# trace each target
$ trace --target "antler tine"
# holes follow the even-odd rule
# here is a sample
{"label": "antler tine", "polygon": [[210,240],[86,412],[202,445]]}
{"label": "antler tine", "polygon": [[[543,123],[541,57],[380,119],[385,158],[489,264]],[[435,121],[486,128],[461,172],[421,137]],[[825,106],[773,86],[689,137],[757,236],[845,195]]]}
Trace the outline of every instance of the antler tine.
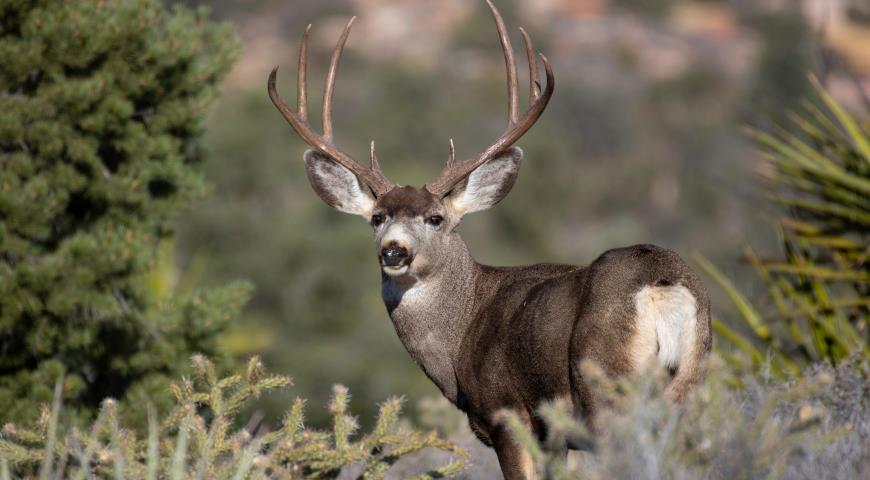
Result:
{"label": "antler tine", "polygon": [[522,35],[526,49],[530,79],[529,84],[530,88],[529,99],[529,103],[531,104],[540,97],[540,85],[537,79],[537,63],[531,39],[529,35],[523,27],[518,27]]}
{"label": "antler tine", "polygon": [[518,120],[519,105],[518,84],[517,69],[514,57],[514,53],[503,18],[499,12],[490,0],[486,0],[496,24],[505,60],[507,75],[508,99],[509,121],[509,127],[515,125]]}
{"label": "antler tine", "polygon": [[447,168],[452,167],[455,163],[455,149],[454,140],[451,138],[449,141],[450,154],[447,163]]}
{"label": "antler tine", "polygon": [[[307,114],[307,42],[309,29],[305,30],[300,48],[299,71],[297,86],[297,93],[298,111],[293,111],[281,98],[277,91],[276,83],[278,66],[274,67],[269,76],[267,86],[269,96],[273,103],[287,121],[307,144],[319,152],[329,157],[337,163],[348,169],[357,176],[362,183],[372,190],[376,196],[381,196],[392,189],[393,185],[382,173],[375,158],[373,169],[363,166],[348,155],[333,145],[331,136],[321,135],[315,132],[308,121]],[[332,130],[330,113],[331,99],[331,91],[333,86],[337,61],[353,20],[347,25],[334,54],[330,69],[324,101],[324,129]]]}
{"label": "antler tine", "polygon": [[332,103],[336,74],[339,61],[351,29],[356,18],[354,15],[348,22],[333,51],[324,89],[323,114],[323,136],[328,142],[333,142],[333,130],[331,114]]}
{"label": "antler tine", "polygon": [[[543,54],[539,54],[545,69],[547,84],[543,92],[539,92],[539,86],[536,76],[537,64],[533,54],[530,54],[530,81],[532,85],[530,89],[531,103],[524,115],[517,121],[511,122],[506,130],[498,140],[478,155],[462,162],[454,162],[451,154],[451,158],[437,179],[426,185],[426,189],[436,195],[443,196],[450,192],[455,186],[477,168],[491,159],[503,153],[509,148],[531,128],[541,115],[551,99],[555,86],[555,80],[551,65],[548,60]],[[491,1],[487,0],[497,24],[502,23],[499,28],[500,36],[504,39],[503,30],[503,23]],[[509,95],[513,98],[510,104],[516,104],[516,81],[509,78]],[[533,52],[531,38],[525,40],[527,53]],[[506,60],[513,57],[505,53]],[[525,39],[527,34],[523,31]]]}
{"label": "antler tine", "polygon": [[476,157],[460,162],[456,162],[450,167],[446,167],[437,180],[425,186],[431,193],[442,196],[447,194],[458,183],[478,167],[487,161],[504,152],[532,127],[547,106],[555,87],[555,81],[551,66],[545,56],[541,54],[541,58],[544,64],[547,78],[547,86],[542,94],[530,107],[517,124],[510,128],[492,145]]}
{"label": "antler tine", "polygon": [[303,121],[308,121],[307,108],[307,63],[308,59],[307,48],[310,29],[312,25],[308,24],[303,35],[300,45],[298,64],[297,93],[297,108],[299,117]]}
{"label": "antler tine", "polygon": [[371,140],[370,149],[370,157],[371,169],[374,175],[383,183],[391,188],[393,185],[382,172],[375,150],[375,142]]}

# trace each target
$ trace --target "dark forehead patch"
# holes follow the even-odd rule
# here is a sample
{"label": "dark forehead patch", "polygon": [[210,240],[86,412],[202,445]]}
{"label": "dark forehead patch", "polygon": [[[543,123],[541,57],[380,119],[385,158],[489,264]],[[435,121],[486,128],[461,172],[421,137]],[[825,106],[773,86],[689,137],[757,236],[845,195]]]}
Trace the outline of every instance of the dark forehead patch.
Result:
{"label": "dark forehead patch", "polygon": [[429,213],[430,209],[438,203],[438,197],[437,197],[424,188],[417,188],[409,186],[395,187],[394,189],[377,199],[377,207],[381,209],[389,216],[421,216]]}

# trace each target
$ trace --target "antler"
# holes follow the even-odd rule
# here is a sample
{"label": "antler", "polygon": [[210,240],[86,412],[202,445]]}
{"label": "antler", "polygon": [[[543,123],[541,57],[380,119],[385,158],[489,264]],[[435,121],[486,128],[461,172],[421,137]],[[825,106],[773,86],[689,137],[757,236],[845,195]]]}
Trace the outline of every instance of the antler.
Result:
{"label": "antler", "polygon": [[394,186],[385,176],[381,170],[374,154],[374,143],[371,150],[372,166],[367,167],[357,162],[334,145],[331,111],[332,100],[338,64],[346,41],[356,17],[352,17],[348,23],[338,41],[332,56],[325,84],[323,106],[323,135],[316,133],[308,122],[307,105],[307,44],[311,24],[307,27],[301,41],[298,65],[297,98],[297,111],[294,111],[283,102],[276,89],[277,66],[272,70],[268,79],[268,93],[273,103],[302,139],[316,150],[353,172],[378,197],[390,191]]}
{"label": "antler", "polygon": [[531,40],[525,30],[521,30],[529,62],[530,80],[529,108],[522,117],[518,119],[519,99],[517,73],[513,52],[503,19],[491,0],[486,0],[497,27],[505,59],[507,74],[508,98],[508,125],[506,131],[492,145],[476,156],[461,162],[453,161],[453,147],[451,141],[451,158],[437,179],[426,185],[426,189],[437,196],[443,196],[478,167],[507,150],[531,128],[544,111],[554,91],[555,81],[551,66],[544,54],[539,54],[544,65],[548,82],[542,94],[537,79],[537,65]]}

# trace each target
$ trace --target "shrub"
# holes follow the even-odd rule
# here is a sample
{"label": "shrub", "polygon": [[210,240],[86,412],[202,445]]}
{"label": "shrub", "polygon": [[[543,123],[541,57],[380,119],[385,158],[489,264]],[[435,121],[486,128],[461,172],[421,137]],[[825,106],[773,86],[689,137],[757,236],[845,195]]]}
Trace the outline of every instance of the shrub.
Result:
{"label": "shrub", "polygon": [[[329,408],[332,419],[332,431],[315,431],[304,427],[304,401],[297,398],[278,430],[254,436],[244,429],[231,431],[241,407],[264,392],[290,386],[289,377],[266,374],[258,358],[251,358],[244,373],[219,379],[213,363],[198,355],[193,358],[195,377],[170,385],[178,404],[160,423],[151,415],[147,434],[119,426],[117,404],[111,400],[104,401],[100,414],[90,428],[83,430],[72,428],[64,435],[57,435],[61,407],[59,386],[52,409],[46,407],[36,429],[23,429],[11,424],[5,426],[0,439],[0,473],[7,479],[11,473],[27,477],[58,478],[175,479],[200,478],[222,479],[263,478],[351,478],[380,479],[398,459],[427,448],[433,448],[464,455],[460,449],[437,437],[434,431],[427,434],[400,428],[398,423],[402,401],[398,398],[389,399],[381,405],[373,430],[365,436],[354,438],[358,423],[347,411],[349,396],[346,387],[335,386]],[[415,478],[422,479],[449,477],[463,468],[462,462],[451,462]]]}
{"label": "shrub", "polygon": [[104,1],[100,0],[0,2],[0,177],[0,421],[34,419],[40,402],[51,401],[54,380],[65,373],[61,392],[68,409],[88,416],[106,396],[124,399],[131,414],[145,416],[140,407],[146,397],[160,409],[171,401],[166,386],[192,352],[215,353],[215,336],[246,300],[247,286],[235,285],[185,296],[162,296],[148,285],[147,276],[154,265],[159,241],[170,234],[169,222],[176,213],[204,194],[207,186],[199,170],[204,155],[199,142],[204,115],[238,48],[231,28],[209,22],[204,13],[180,8],[168,12],[158,0]]}
{"label": "shrub", "polygon": [[858,358],[838,369],[814,368],[807,372],[806,378],[786,383],[772,384],[759,383],[757,377],[743,376],[744,390],[738,391],[725,386],[727,368],[715,360],[704,382],[685,404],[676,406],[665,400],[662,394],[663,379],[651,373],[634,380],[611,381],[592,365],[584,365],[584,375],[594,381],[603,401],[611,406],[600,417],[601,431],[593,441],[594,453],[572,454],[567,463],[560,441],[567,436],[580,437],[587,435],[585,428],[574,419],[563,402],[544,406],[540,412],[549,425],[548,441],[538,443],[514,415],[508,411],[506,418],[517,439],[531,453],[541,478],[642,479],[822,478],[858,479],[870,468],[870,456],[864,446],[870,433],[867,393],[870,379],[862,372],[868,365]]}

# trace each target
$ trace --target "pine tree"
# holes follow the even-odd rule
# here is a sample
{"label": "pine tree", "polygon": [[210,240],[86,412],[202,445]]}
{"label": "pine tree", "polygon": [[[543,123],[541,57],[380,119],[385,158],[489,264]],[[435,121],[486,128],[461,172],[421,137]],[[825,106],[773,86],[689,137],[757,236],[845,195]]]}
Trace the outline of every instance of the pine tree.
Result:
{"label": "pine tree", "polygon": [[208,21],[206,12],[179,8],[168,10],[157,0],[0,1],[0,263],[0,421],[23,421],[36,415],[39,403],[51,401],[53,382],[64,371],[63,403],[83,416],[93,413],[105,396],[123,399],[129,411],[144,412],[146,402],[166,407],[172,403],[167,386],[195,351],[216,357],[216,336],[247,298],[248,287],[240,284],[184,295],[159,296],[147,283],[161,240],[171,237],[171,221],[178,211],[205,194],[207,186],[200,169],[204,156],[200,141],[204,115],[239,47],[232,28]]}

